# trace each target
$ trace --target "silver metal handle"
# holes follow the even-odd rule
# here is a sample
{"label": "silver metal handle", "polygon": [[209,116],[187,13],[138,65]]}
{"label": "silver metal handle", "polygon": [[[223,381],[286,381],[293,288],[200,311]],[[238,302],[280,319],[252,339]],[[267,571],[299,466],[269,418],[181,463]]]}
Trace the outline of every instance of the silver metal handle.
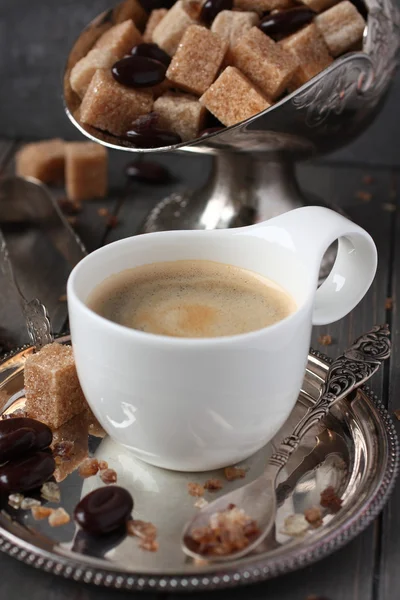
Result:
{"label": "silver metal handle", "polygon": [[41,303],[39,299],[35,298],[29,301],[25,297],[20,288],[14,273],[7,246],[3,235],[0,229],[0,269],[7,278],[16,291],[20,301],[30,339],[37,350],[45,345],[53,342],[53,337],[51,331],[51,326],[46,307]]}
{"label": "silver metal handle", "polygon": [[285,466],[293,453],[298,447],[302,438],[313,426],[317,424],[327,415],[333,404],[343,398],[370,378],[379,368],[383,360],[390,356],[391,346],[389,338],[390,333],[387,325],[376,326],[369,332],[357,339],[354,344],[333,362],[330,367],[319,399],[306,413],[296,426],[292,434],[283,440],[278,449],[270,458],[268,465],[278,467],[279,470]]}

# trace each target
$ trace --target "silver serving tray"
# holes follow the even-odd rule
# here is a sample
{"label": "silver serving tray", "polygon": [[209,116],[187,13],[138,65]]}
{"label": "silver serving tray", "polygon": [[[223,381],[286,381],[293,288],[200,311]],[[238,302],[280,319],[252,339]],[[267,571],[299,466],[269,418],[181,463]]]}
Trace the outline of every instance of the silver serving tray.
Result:
{"label": "silver serving tray", "polygon": [[[203,482],[211,476],[224,480],[222,472],[194,474],[171,472],[147,465],[135,458],[99,431],[90,430],[97,435],[88,434],[84,419],[79,418],[58,434],[70,439],[75,436],[77,455],[83,456],[87,442],[90,454],[107,461],[118,472],[118,484],[130,490],[135,500],[134,517],[154,522],[158,529],[159,552],[153,553],[139,550],[137,539],[121,535],[94,539],[83,534],[72,521],[68,525],[53,529],[44,521],[33,521],[29,511],[14,511],[3,501],[0,514],[0,550],[30,565],[66,578],[111,588],[174,591],[222,588],[264,580],[308,565],[335,551],[360,533],[379,513],[393,488],[398,468],[398,442],[392,421],[381,403],[366,387],[335,406],[324,425],[310,431],[282,474],[277,491],[280,504],[274,533],[256,553],[240,560],[212,565],[196,565],[180,550],[180,534],[186,520],[197,510],[194,506],[195,499],[187,494],[188,481]],[[274,440],[246,462],[246,482],[260,474],[267,459],[281,439],[287,435],[309,404],[317,399],[328,367],[329,359],[311,350],[300,396],[291,416]],[[335,486],[343,500],[343,506],[337,514],[325,514],[323,525],[317,529],[310,529],[303,537],[290,537],[282,533],[284,517],[295,513],[300,513],[319,502],[320,492],[330,485]],[[0,413],[11,412],[24,405],[23,372],[25,358],[33,351],[30,346],[6,357],[0,365]],[[102,484],[98,476],[83,480],[74,469],[75,460],[60,465],[65,472],[72,471],[60,484],[62,497],[61,504],[70,514],[81,497]],[[240,480],[232,483],[224,482],[224,491],[244,483]],[[60,338],[61,343],[69,343],[69,337]]]}

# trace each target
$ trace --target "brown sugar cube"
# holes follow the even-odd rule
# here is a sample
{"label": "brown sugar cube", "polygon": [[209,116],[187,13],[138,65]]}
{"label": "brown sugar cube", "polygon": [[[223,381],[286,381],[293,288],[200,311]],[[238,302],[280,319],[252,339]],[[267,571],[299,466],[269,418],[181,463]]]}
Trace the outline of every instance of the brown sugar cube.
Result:
{"label": "brown sugar cube", "polygon": [[240,39],[231,52],[233,64],[236,67],[250,79],[268,98],[275,99],[281,95],[289,83],[298,67],[298,63],[291,53],[285,50],[267,36],[257,27],[253,27],[245,34]]}
{"label": "brown sugar cube", "polygon": [[147,14],[139,1],[140,0],[126,0],[114,9],[114,23],[121,23],[129,19],[133,20],[134,24],[141,30],[143,29],[146,23],[147,18]]}
{"label": "brown sugar cube", "polygon": [[150,91],[130,88],[121,85],[114,80],[110,71],[99,69],[94,75],[80,107],[80,118],[82,122],[118,136],[124,134],[134,120],[138,117],[152,111],[153,105],[153,96]]}
{"label": "brown sugar cube", "polygon": [[73,354],[72,347],[54,343],[43,347],[40,351],[29,356],[26,360],[24,370],[24,380],[26,396],[26,409],[28,416],[43,422],[52,428],[56,429],[86,408],[86,402],[77,375]]}
{"label": "brown sugar cube", "polygon": [[217,34],[228,41],[229,45],[229,50],[231,50],[241,37],[243,35],[254,26],[257,26],[259,22],[259,18],[256,12],[246,12],[226,10],[219,12],[211,25],[211,31]]}
{"label": "brown sugar cube", "polygon": [[185,5],[183,0],[178,0],[168,12],[167,14],[153,30],[153,42],[157,44],[161,48],[171,56],[175,53],[186,29],[197,22],[191,17],[185,9]]}
{"label": "brown sugar cube", "polygon": [[56,468],[54,473],[54,477],[57,483],[62,481],[82,463],[88,455],[88,432],[89,424],[87,412],[82,412],[77,415],[53,431],[53,439],[51,447],[56,463]]}
{"label": "brown sugar cube", "polygon": [[240,122],[268,108],[270,104],[242,73],[234,67],[227,67],[215,82],[200,99],[201,103],[216,117],[226,126],[230,126]]}
{"label": "brown sugar cube", "polygon": [[83,98],[91,81],[91,80],[97,69],[104,68],[104,69],[111,68],[114,63],[118,61],[118,57],[110,51],[104,48],[93,48],[89,53],[75,64],[70,73],[70,84],[72,89],[77,93],[80,98]]}
{"label": "brown sugar cube", "polygon": [[312,23],[296,33],[286,38],[279,43],[280,46],[293,54],[299,63],[299,67],[291,81],[290,85],[290,89],[295,89],[299,87],[330,65],[334,61],[324,41],[315,24]]}
{"label": "brown sugar cube", "polygon": [[161,8],[162,9],[156,9],[152,11],[148,20],[143,36],[143,42],[148,43],[153,43],[153,31],[165,16],[169,10]]}
{"label": "brown sugar cube", "polygon": [[66,178],[66,188],[68,199],[75,201],[79,201],[94,198],[104,197],[107,192],[107,177],[108,157],[106,148],[94,142],[71,142],[66,145],[66,164],[65,168]]}
{"label": "brown sugar cube", "polygon": [[167,71],[166,76],[174,86],[189,92],[199,95],[203,94],[214,81],[220,68],[228,47],[228,42],[216,34],[203,27],[197,25],[193,25],[187,29],[175,54]]}
{"label": "brown sugar cube", "polygon": [[94,48],[99,48],[107,50],[120,59],[126,54],[129,54],[133,47],[142,42],[142,36],[131,19],[114,26],[103,34],[97,41]]}
{"label": "brown sugar cube", "polygon": [[63,140],[57,138],[38,142],[26,145],[16,153],[16,174],[22,177],[33,177],[45,183],[53,183],[62,182],[64,178],[65,144]]}
{"label": "brown sugar cube", "polygon": [[200,103],[197,98],[186,95],[169,93],[158,98],[154,105],[154,110],[159,116],[159,125],[164,128],[176,133],[181,137],[183,141],[187,141],[196,138],[203,127],[206,112],[204,107]]}
{"label": "brown sugar cube", "polygon": [[348,51],[362,39],[363,34],[366,24],[363,18],[352,3],[347,0],[345,0],[316,17],[314,21],[325,41],[331,54],[336,57]]}
{"label": "brown sugar cube", "polygon": [[301,2],[312,10],[316,12],[321,12],[329,8],[338,2],[340,0],[301,0]]}
{"label": "brown sugar cube", "polygon": [[280,10],[284,9],[291,8],[294,4],[293,0],[234,0],[234,8],[245,11],[254,11],[260,14],[274,10]]}

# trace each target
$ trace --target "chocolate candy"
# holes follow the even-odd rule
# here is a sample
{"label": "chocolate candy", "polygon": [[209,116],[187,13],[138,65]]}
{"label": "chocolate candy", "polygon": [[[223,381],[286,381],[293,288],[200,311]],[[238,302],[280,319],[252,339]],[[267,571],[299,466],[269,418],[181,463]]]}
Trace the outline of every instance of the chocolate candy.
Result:
{"label": "chocolate candy", "polygon": [[0,468],[0,492],[12,493],[15,492],[25,492],[37,488],[50,479],[54,472],[56,464],[53,457],[49,452],[43,451],[39,451],[30,456],[10,461]]}
{"label": "chocolate candy", "polygon": [[130,163],[126,166],[125,171],[126,176],[135,181],[158,184],[164,183],[171,178],[167,169],[158,163],[147,161],[145,162],[138,162]]}
{"label": "chocolate candy", "polygon": [[233,0],[207,0],[203,5],[200,15],[200,20],[209,25],[210,25],[219,12],[226,10],[232,10],[233,6]]}
{"label": "chocolate candy", "polygon": [[165,78],[166,66],[160,62],[144,56],[129,56],[115,63],[112,68],[112,75],[117,82],[125,86],[135,88],[151,87],[160,84]]}
{"label": "chocolate candy", "polygon": [[307,7],[296,7],[291,9],[274,13],[267,16],[261,21],[259,28],[267,35],[275,40],[279,40],[293,33],[305,25],[311,22],[316,13]]}
{"label": "chocolate candy", "polygon": [[165,52],[156,44],[152,43],[143,43],[133,47],[131,54],[134,56],[140,56],[149,58],[157,61],[163,63],[167,68],[171,61],[171,57]]}
{"label": "chocolate candy", "polygon": [[75,521],[86,531],[91,534],[98,535],[106,534],[116,530],[129,519],[133,506],[133,499],[127,490],[118,486],[110,485],[110,486],[99,488],[93,491],[83,498],[78,504],[75,509],[74,514]]}
{"label": "chocolate candy", "polygon": [[52,433],[49,427],[39,421],[30,418],[18,417],[18,418],[3,420],[0,421],[0,463],[16,459],[30,452],[47,448],[52,443]]}
{"label": "chocolate candy", "polygon": [[143,130],[136,130],[132,128],[125,133],[125,137],[135,146],[139,148],[154,148],[173,145],[180,143],[182,140],[180,136],[172,132],[156,128],[149,129],[145,131]]}

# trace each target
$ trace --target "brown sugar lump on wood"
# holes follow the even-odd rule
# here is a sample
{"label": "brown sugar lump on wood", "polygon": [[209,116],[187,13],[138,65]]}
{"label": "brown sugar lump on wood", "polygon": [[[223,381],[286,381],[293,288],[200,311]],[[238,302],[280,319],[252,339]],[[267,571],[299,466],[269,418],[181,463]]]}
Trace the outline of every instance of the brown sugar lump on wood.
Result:
{"label": "brown sugar lump on wood", "polygon": [[56,138],[42,141],[25,145],[23,148],[16,153],[16,174],[22,177],[33,177],[45,183],[58,183],[63,181],[64,177],[65,147],[63,140]]}
{"label": "brown sugar lump on wood", "polygon": [[262,14],[274,10],[278,10],[285,9],[293,7],[294,3],[292,0],[234,0],[234,9],[237,9],[245,11],[254,11],[261,15]]}
{"label": "brown sugar lump on wood", "polygon": [[84,123],[118,136],[123,135],[136,118],[152,111],[153,105],[152,91],[125,87],[114,80],[110,71],[99,69],[95,74],[82,101],[80,109],[80,119]]}
{"label": "brown sugar lump on wood", "polygon": [[175,94],[171,92],[158,98],[154,105],[154,110],[159,116],[159,127],[166,129],[178,134],[184,142],[196,138],[203,127],[206,112],[205,109],[196,97],[182,94]]}
{"label": "brown sugar lump on wood", "polygon": [[89,142],[74,142],[66,144],[66,163],[65,167],[67,196],[70,200],[79,201],[88,199],[104,197],[107,192],[107,178],[108,158],[106,148],[97,143]]}
{"label": "brown sugar lump on wood", "polygon": [[216,117],[226,126],[230,126],[240,122],[268,108],[271,104],[252,84],[239,70],[234,67],[227,67],[217,80],[210,87],[200,99],[201,103]]}
{"label": "brown sugar lump on wood", "polygon": [[[243,35],[250,29],[259,24],[259,18],[256,12],[247,12],[224,10],[217,14],[212,24],[211,29],[212,32],[227,40],[229,44],[229,50],[231,50],[241,37]],[[229,60],[229,56],[225,57]]]}
{"label": "brown sugar lump on wood", "polygon": [[103,34],[97,41],[94,47],[107,50],[120,59],[126,54],[129,54],[132,48],[142,42],[142,36],[131,19],[114,26]]}
{"label": "brown sugar lump on wood", "polygon": [[153,32],[157,26],[167,14],[168,10],[162,8],[160,9],[156,9],[151,12],[148,20],[146,26],[143,36],[143,42],[148,43],[153,43]]}
{"label": "brown sugar lump on wood", "polygon": [[77,93],[80,98],[83,98],[91,81],[91,80],[97,69],[104,69],[111,68],[114,63],[118,61],[118,57],[110,51],[104,48],[93,48],[89,53],[75,64],[71,71],[70,78],[70,83],[73,90]]}
{"label": "brown sugar lump on wood", "polygon": [[291,53],[280,46],[256,27],[254,27],[244,34],[231,51],[233,65],[243,73],[269,98],[273,100],[277,98],[282,94],[293,77],[298,67],[298,62]]}
{"label": "brown sugar lump on wood", "polygon": [[153,31],[152,41],[156,44],[171,56],[175,53],[186,29],[197,22],[187,11],[183,0],[178,0],[168,12],[167,14],[160,22]]}
{"label": "brown sugar lump on wood", "polygon": [[171,62],[166,75],[173,86],[188,92],[198,95],[203,94],[214,81],[220,68],[228,47],[228,42],[216,34],[201,26],[193,25],[187,29]]}
{"label": "brown sugar lump on wood", "polygon": [[29,417],[39,420],[52,428],[56,429],[76,415],[85,410],[86,402],[77,376],[72,347],[54,343],[45,346],[38,352],[29,356],[25,362],[24,373],[24,380],[26,396],[26,411]]}
{"label": "brown sugar lump on wood", "polygon": [[123,22],[129,19],[133,20],[134,24],[141,30],[143,29],[146,23],[147,18],[147,14],[139,1],[140,0],[126,0],[114,9],[114,22],[119,23]]}
{"label": "brown sugar lump on wood", "polygon": [[299,63],[299,67],[292,79],[290,86],[291,90],[299,87],[330,65],[334,61],[324,41],[315,24],[312,23],[294,34],[279,42],[280,46],[293,54]]}
{"label": "brown sugar lump on wood", "polygon": [[352,49],[354,45],[361,41],[366,24],[363,18],[352,3],[347,0],[344,0],[316,17],[314,21],[325,41],[332,56],[336,57]]}

